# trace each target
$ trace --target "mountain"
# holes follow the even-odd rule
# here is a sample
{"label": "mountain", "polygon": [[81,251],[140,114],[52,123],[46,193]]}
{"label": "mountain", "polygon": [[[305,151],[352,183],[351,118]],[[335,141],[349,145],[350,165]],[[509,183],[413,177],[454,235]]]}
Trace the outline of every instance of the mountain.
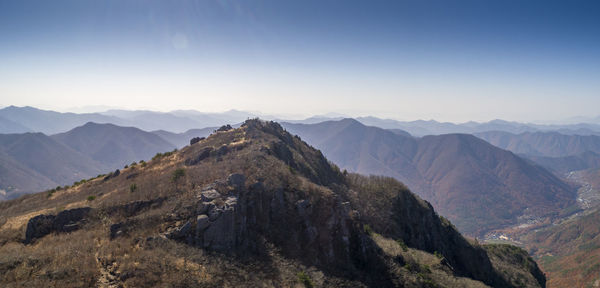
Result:
{"label": "mountain", "polygon": [[21,127],[26,127],[24,131],[23,128],[17,129],[17,132],[41,132],[47,135],[64,132],[91,121],[99,123],[106,123],[123,124],[123,121],[117,118],[96,113],[85,113],[81,114],[71,113],[62,113],[29,107],[20,107],[11,106],[0,109],[0,117],[7,119],[17,124]]}
{"label": "mountain", "polygon": [[542,266],[544,271],[549,277],[548,287],[595,287],[598,283],[598,276],[600,272],[600,210],[596,209],[582,216],[567,220],[560,224],[551,226],[528,233],[519,240],[526,242],[529,249]]}
{"label": "mountain", "polygon": [[16,134],[20,133],[33,132],[28,128],[16,122],[10,120],[3,117],[0,117],[0,134]]}
{"label": "mountain", "polygon": [[54,187],[58,184],[45,176],[39,173],[34,170],[23,165],[0,149],[0,201],[8,199],[15,198],[20,195],[29,192],[41,191],[50,187]]}
{"label": "mountain", "polygon": [[86,156],[41,133],[26,133],[24,134],[0,134],[0,156],[2,160],[0,166],[0,189],[5,190],[8,198],[18,194],[36,192],[40,190],[72,183],[81,179],[100,174],[106,168]]}
{"label": "mountain", "polygon": [[177,110],[169,112],[140,111],[118,110],[109,110],[101,114],[119,117],[131,125],[146,131],[163,130],[178,133],[183,133],[188,130],[205,128],[206,127],[219,127],[228,123],[240,123],[249,118],[255,118],[253,114],[241,111],[232,110],[221,113],[206,113],[193,110]]}
{"label": "mountain", "polygon": [[522,249],[508,245],[480,245],[464,239],[449,221],[437,215],[430,204],[415,196],[402,183],[390,178],[343,173],[318,151],[285,131],[277,123],[249,120],[241,128],[218,132],[199,142],[172,153],[164,154],[142,165],[134,165],[104,177],[95,178],[66,189],[26,196],[0,204],[0,260],[1,285],[89,287],[96,286],[251,287],[544,287],[546,279],[534,261]]}
{"label": "mountain", "polygon": [[284,127],[324,152],[327,157],[344,169],[365,174],[379,174],[393,177],[407,184],[416,193],[431,203],[443,215],[448,217],[463,232],[469,235],[481,236],[491,230],[516,224],[523,219],[557,216],[562,209],[575,204],[575,188],[561,180],[548,171],[521,158],[508,151],[503,150],[471,135],[461,134],[451,134],[418,138],[408,137],[375,127],[366,126],[353,119],[346,119],[341,121],[330,121],[312,125],[283,123]]}
{"label": "mountain", "polygon": [[211,134],[215,130],[219,127],[207,127],[209,128],[195,129],[191,129],[185,132],[181,133],[175,133],[163,130],[152,131],[151,133],[157,135],[166,141],[174,144],[176,147],[181,148],[185,146],[190,144],[190,140],[195,137],[206,137]]}
{"label": "mountain", "polygon": [[553,157],[533,156],[523,155],[538,164],[547,168],[553,171],[564,174],[569,172],[576,171],[591,169],[596,169],[600,168],[600,154],[595,152],[587,151],[582,153],[574,155],[561,157]]}
{"label": "mountain", "polygon": [[496,146],[513,152],[519,154],[524,154],[532,156],[553,157],[562,157],[575,155],[591,151],[591,152],[600,153],[600,136],[592,135],[568,135],[555,132],[540,132],[515,134],[497,131],[490,131],[492,132],[477,133],[476,136]]}
{"label": "mountain", "polygon": [[177,147],[156,135],[133,127],[122,127],[111,124],[100,124],[89,122],[84,125],[73,129],[67,132],[54,135],[51,137],[61,143],[85,155],[111,169],[115,169],[139,160],[148,160],[157,153],[171,151]]}
{"label": "mountain", "polygon": [[20,107],[11,106],[0,109],[0,133],[10,133],[41,132],[47,135],[65,132],[88,122],[101,123],[108,123],[120,126],[132,126],[146,131],[163,130],[179,133],[192,129],[198,129],[208,127],[217,127],[229,123],[240,123],[249,118],[254,118],[253,114],[241,111],[232,110],[221,113],[206,113],[190,110],[180,110],[169,112],[158,112],[143,110],[110,110],[98,113],[63,113],[39,109],[32,107]]}
{"label": "mountain", "polygon": [[[386,129],[400,129],[406,131],[412,135],[419,136],[461,133],[472,134],[493,131],[498,131],[516,134],[522,133],[547,132],[557,132],[567,135],[600,135],[600,125],[592,123],[566,124],[562,125],[550,125],[527,123],[513,122],[498,119],[486,122],[475,122],[473,121],[462,123],[439,122],[434,120],[399,121],[390,119],[382,119],[370,116],[355,118],[360,122],[369,126],[374,126]],[[305,124],[314,124],[314,122],[305,122],[295,122]],[[340,119],[324,119],[323,121],[338,120]]]}

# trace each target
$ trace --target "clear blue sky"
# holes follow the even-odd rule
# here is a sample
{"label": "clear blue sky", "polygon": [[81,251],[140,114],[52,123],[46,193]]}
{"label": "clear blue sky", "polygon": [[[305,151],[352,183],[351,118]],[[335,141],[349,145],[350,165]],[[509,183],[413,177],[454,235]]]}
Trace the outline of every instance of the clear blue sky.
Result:
{"label": "clear blue sky", "polygon": [[73,107],[100,105],[158,110],[195,109],[202,111],[249,110],[273,114],[307,115],[334,112],[355,116],[370,115],[408,120],[417,118],[456,121],[502,119],[523,121],[558,120],[575,116],[598,116],[600,104],[600,1],[497,1],[485,0],[463,1],[189,1],[52,1],[0,1],[0,106],[24,105],[63,110]]}

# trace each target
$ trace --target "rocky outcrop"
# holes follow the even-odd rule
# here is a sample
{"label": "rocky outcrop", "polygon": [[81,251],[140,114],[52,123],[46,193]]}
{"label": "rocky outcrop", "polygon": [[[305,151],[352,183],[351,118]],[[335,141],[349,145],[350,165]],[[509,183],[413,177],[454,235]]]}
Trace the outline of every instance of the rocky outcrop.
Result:
{"label": "rocky outcrop", "polygon": [[92,209],[88,207],[78,208],[63,211],[55,215],[39,215],[32,218],[28,221],[24,244],[31,244],[34,240],[54,232],[71,232],[80,228],[86,217]]}
{"label": "rocky outcrop", "polygon": [[190,166],[196,165],[198,164],[203,160],[209,157],[210,156],[213,149],[212,147],[206,147],[198,153],[195,154],[185,160],[185,165]]}
{"label": "rocky outcrop", "polygon": [[118,169],[117,168],[114,172],[110,173],[103,178],[104,181],[106,181],[112,178],[114,178],[120,175],[120,170]]}
{"label": "rocky outcrop", "polygon": [[194,138],[190,139],[190,145],[192,145],[196,143],[200,142],[200,141],[205,139],[205,137],[192,137]]}
{"label": "rocky outcrop", "polygon": [[364,264],[369,262],[369,254],[372,249],[369,239],[359,223],[358,212],[352,210],[349,202],[344,202],[338,197],[333,196],[314,203],[308,198],[299,199],[295,192],[280,188],[274,189],[267,188],[262,182],[256,182],[246,187],[244,174],[230,174],[226,181],[205,186],[196,192],[197,203],[194,216],[180,221],[180,225],[169,230],[165,236],[171,239],[187,243],[208,250],[237,255],[258,254],[263,253],[262,242],[266,240],[282,248],[289,256],[300,259],[310,265],[344,267],[342,271],[352,271],[365,268]]}

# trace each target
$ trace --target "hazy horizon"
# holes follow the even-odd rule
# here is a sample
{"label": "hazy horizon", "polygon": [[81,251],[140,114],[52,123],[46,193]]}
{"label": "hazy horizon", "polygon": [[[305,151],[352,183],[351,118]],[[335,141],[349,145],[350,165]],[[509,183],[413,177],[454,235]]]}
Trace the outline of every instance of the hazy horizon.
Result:
{"label": "hazy horizon", "polygon": [[600,124],[600,115],[595,117],[588,117],[580,116],[557,120],[519,121],[498,118],[478,121],[477,120],[459,121],[447,121],[431,118],[418,118],[412,119],[389,117],[381,117],[369,114],[351,115],[333,112],[329,112],[322,114],[276,114],[271,114],[258,111],[252,111],[236,109],[231,109],[220,111],[202,111],[194,109],[157,110],[149,108],[129,109],[124,107],[110,106],[92,106],[72,107],[64,109],[55,109],[39,107],[28,105],[21,106],[15,105],[8,105],[6,106],[0,106],[0,110],[11,106],[20,108],[29,107],[45,111],[52,111],[62,113],[74,113],[78,114],[93,113],[97,113],[110,115],[112,111],[140,111],[162,113],[171,113],[181,111],[192,111],[207,114],[223,114],[233,112],[247,113],[265,120],[288,121],[296,121],[307,120],[311,118],[327,118],[331,119],[346,118],[361,118],[374,117],[383,120],[392,120],[401,122],[424,121],[435,121],[441,123],[466,124],[470,122],[481,123],[486,123],[494,121],[503,121],[537,125],[560,125],[583,124]]}
{"label": "hazy horizon", "polygon": [[0,105],[30,106],[60,111],[89,106],[114,106],[130,110],[143,109],[159,111],[190,109],[207,112],[218,112],[232,109],[298,117],[334,113],[355,117],[368,115],[399,120],[432,119],[457,123],[501,119],[509,121],[555,123],[578,117],[598,117],[600,82],[600,4],[593,1],[569,2],[547,1],[457,1],[378,1],[368,2],[304,1],[295,3],[275,1],[187,1],[183,2],[139,1],[3,1],[0,5]]}

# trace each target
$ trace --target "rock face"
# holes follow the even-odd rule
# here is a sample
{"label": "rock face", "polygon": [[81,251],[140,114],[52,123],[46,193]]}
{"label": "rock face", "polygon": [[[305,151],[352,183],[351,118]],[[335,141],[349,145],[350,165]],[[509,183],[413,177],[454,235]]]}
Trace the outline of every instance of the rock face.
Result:
{"label": "rock face", "polygon": [[195,137],[190,140],[190,145],[192,145],[199,142],[204,139],[206,138],[204,137]]}
{"label": "rock face", "polygon": [[83,208],[77,208],[63,211],[56,215],[39,215],[30,219],[27,223],[25,244],[30,244],[36,239],[40,238],[53,232],[70,232],[79,229],[82,223],[91,210],[88,206]]}
{"label": "rock face", "polygon": [[208,250],[240,255],[249,253],[258,254],[263,250],[261,242],[265,239],[281,247],[292,256],[317,265],[325,265],[330,264],[352,270],[357,269],[357,263],[368,263],[367,251],[370,247],[366,235],[354,217],[359,214],[350,208],[349,202],[343,202],[338,196],[320,200],[318,204],[313,204],[309,198],[297,199],[298,194],[282,189],[269,189],[260,181],[245,187],[245,176],[241,174],[230,174],[226,181],[227,185],[208,185],[196,192],[197,203],[194,215],[167,234],[168,238],[184,242]]}

